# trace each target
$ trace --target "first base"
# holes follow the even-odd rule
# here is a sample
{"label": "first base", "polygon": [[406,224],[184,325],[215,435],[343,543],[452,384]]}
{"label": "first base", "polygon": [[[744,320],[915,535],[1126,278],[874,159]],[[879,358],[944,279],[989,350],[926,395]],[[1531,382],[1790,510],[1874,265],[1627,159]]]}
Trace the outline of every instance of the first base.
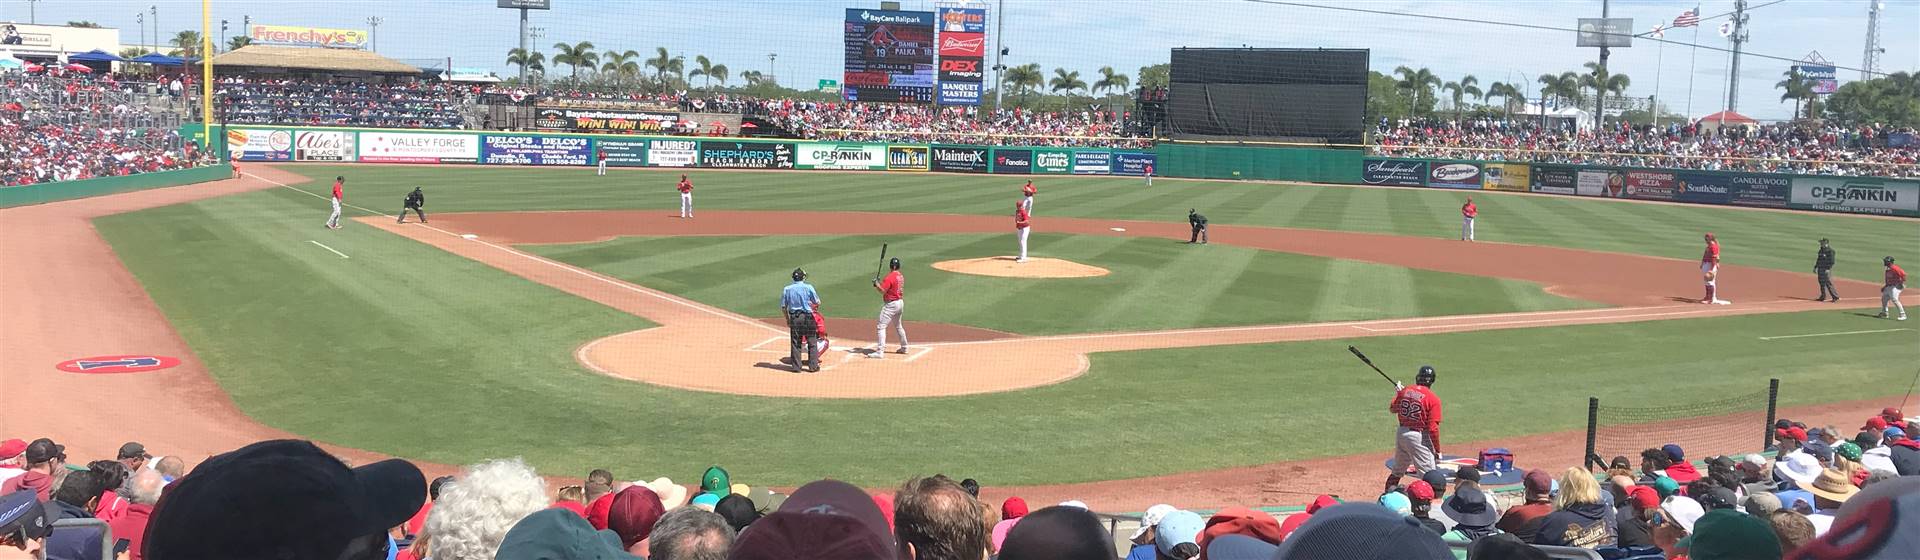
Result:
{"label": "first base", "polygon": [[477,239],[478,236],[474,234],[462,234],[461,236],[462,238],[471,240],[473,239]]}

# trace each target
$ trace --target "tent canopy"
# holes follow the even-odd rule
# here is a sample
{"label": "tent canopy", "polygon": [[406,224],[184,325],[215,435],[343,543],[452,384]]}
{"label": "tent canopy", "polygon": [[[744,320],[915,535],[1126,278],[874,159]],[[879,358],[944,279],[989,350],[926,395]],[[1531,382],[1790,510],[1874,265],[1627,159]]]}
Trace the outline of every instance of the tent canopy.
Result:
{"label": "tent canopy", "polygon": [[149,53],[128,61],[131,62],[167,66],[180,66],[186,64],[186,60],[182,58],[164,55],[157,53]]}
{"label": "tent canopy", "polygon": [[1722,111],[1699,118],[1696,122],[1707,122],[1744,125],[1758,125],[1757,121],[1751,118],[1732,111]]}
{"label": "tent canopy", "polygon": [[67,57],[69,62],[122,62],[127,60],[115,55],[96,49],[84,53],[74,54]]}

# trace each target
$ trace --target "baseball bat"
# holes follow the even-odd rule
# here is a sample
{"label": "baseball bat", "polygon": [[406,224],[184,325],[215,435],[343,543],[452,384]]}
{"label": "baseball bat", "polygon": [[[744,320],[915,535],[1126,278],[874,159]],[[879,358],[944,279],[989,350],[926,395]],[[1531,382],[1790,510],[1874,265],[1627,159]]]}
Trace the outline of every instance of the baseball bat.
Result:
{"label": "baseball bat", "polygon": [[886,262],[886,255],[888,248],[888,244],[883,242],[879,260],[876,266],[876,271],[874,277],[877,281]]}
{"label": "baseball bat", "polygon": [[1391,383],[1398,383],[1379,368],[1365,355],[1355,347],[1350,345],[1347,349],[1364,363],[1378,373],[1385,379]]}

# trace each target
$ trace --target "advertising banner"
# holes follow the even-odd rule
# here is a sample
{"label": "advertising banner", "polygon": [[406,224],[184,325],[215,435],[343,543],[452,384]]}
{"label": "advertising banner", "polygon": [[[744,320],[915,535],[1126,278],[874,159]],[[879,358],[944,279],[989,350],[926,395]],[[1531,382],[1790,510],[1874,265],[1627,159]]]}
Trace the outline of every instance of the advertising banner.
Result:
{"label": "advertising banner", "polygon": [[[943,59],[950,57],[983,57],[985,53],[985,34],[978,32],[963,32],[947,31],[943,29],[939,35],[939,45],[938,54]],[[942,8],[941,13],[964,11],[950,8]]]}
{"label": "advertising banner", "polygon": [[710,168],[787,169],[793,168],[795,163],[794,144],[788,143],[720,141],[700,141],[699,146],[700,151],[699,166]]}
{"label": "advertising banner", "polygon": [[1813,82],[1812,93],[1819,94],[1830,94],[1835,92],[1838,88],[1836,69],[1833,65],[1799,64],[1790,68]]}
{"label": "advertising banner", "polygon": [[1042,149],[1033,149],[1033,155],[1032,172],[1038,174],[1066,174],[1072,171],[1073,153],[1068,150]]}
{"label": "advertising banner", "polygon": [[1792,181],[1790,177],[1778,176],[1736,174],[1729,178],[1733,187],[1729,204],[1743,206],[1773,208],[1788,208],[1792,190]]}
{"label": "advertising banner", "polygon": [[1567,195],[1580,194],[1578,186],[1578,168],[1572,167],[1549,166],[1534,164],[1531,171],[1531,192]]}
{"label": "advertising banner", "polygon": [[1509,163],[1491,163],[1485,165],[1483,172],[1483,189],[1488,190],[1524,192],[1530,190],[1530,179],[1531,169],[1529,164]]}
{"label": "advertising banner", "polygon": [[1445,188],[1482,189],[1483,168],[1478,164],[1472,163],[1459,163],[1431,162],[1429,166],[1429,170],[1426,183],[1430,187]]}
{"label": "advertising banner", "polygon": [[935,43],[935,12],[879,10],[851,8],[845,10],[843,38],[845,56],[842,95],[846,101],[925,103],[934,101],[936,44]]}
{"label": "advertising banner", "polygon": [[1033,151],[1028,149],[1015,149],[993,148],[993,163],[991,172],[1009,174],[1028,174],[1033,172]]}
{"label": "advertising banner", "polygon": [[984,8],[941,7],[938,11],[938,84],[936,102],[942,105],[979,105],[983,90],[984,71],[983,66],[987,48],[985,28],[986,12]]}
{"label": "advertising banner", "polygon": [[323,28],[303,26],[290,26],[255,24],[248,29],[248,36],[252,44],[310,47],[365,49],[369,40],[369,33],[358,30]]}
{"label": "advertising banner", "polygon": [[648,140],[646,150],[646,165],[661,167],[690,167],[698,164],[698,142],[693,140]]}
{"label": "advertising banner", "polygon": [[353,161],[355,153],[355,133],[347,131],[296,131],[293,152],[293,161]]}
{"label": "advertising banner", "polygon": [[1588,170],[1582,169],[1577,174],[1576,194],[1582,196],[1617,198],[1624,197],[1624,176],[1617,171],[1603,170]]}
{"label": "advertising banner", "polygon": [[594,147],[610,167],[640,167],[648,164],[645,157],[648,142],[644,140],[610,140],[602,139],[594,141]]}
{"label": "advertising banner", "polygon": [[803,169],[871,170],[887,170],[887,146],[880,144],[841,143],[821,143],[801,143],[796,145],[796,168]]}
{"label": "advertising banner", "polygon": [[1920,212],[1920,182],[1866,177],[1794,177],[1792,181],[1791,203],[1793,207],[1827,211],[1890,215],[1914,215]]}
{"label": "advertising banner", "polygon": [[509,165],[575,165],[584,166],[590,164],[589,139],[581,137],[560,137],[521,135],[487,135],[482,137],[482,163]]}
{"label": "advertising banner", "polygon": [[244,161],[284,161],[290,159],[293,140],[292,132],[286,130],[229,128],[227,132],[227,142],[230,159]]}
{"label": "advertising banner", "polygon": [[1428,175],[1428,162],[1424,161],[1365,158],[1363,162],[1362,180],[1366,185],[1424,186]]}
{"label": "advertising banner", "polygon": [[668,112],[542,107],[536,110],[535,128],[540,130],[582,132],[644,133],[656,133],[674,130],[681,127],[682,121],[678,113]]}
{"label": "advertising banner", "polygon": [[1730,202],[1734,188],[1731,175],[1690,172],[1677,172],[1674,190],[1675,200],[1685,202],[1724,205]]}
{"label": "advertising banner", "polygon": [[887,169],[895,171],[927,171],[929,167],[929,159],[928,148],[923,146],[888,146],[887,151]]}
{"label": "advertising banner", "polygon": [[1072,174],[1107,174],[1111,172],[1111,152],[1106,150],[1077,150],[1073,152]]}
{"label": "advertising banner", "polygon": [[933,171],[972,173],[985,173],[989,171],[988,148],[976,146],[932,146],[931,151],[931,167]]}
{"label": "advertising banner", "polygon": [[1631,170],[1624,172],[1624,197],[1628,198],[1648,200],[1676,200],[1677,180],[1674,173],[1657,171]]}
{"label": "advertising banner", "polygon": [[1154,153],[1124,152],[1113,152],[1111,173],[1115,175],[1122,175],[1143,176],[1146,172],[1146,168],[1155,164],[1158,155]]}
{"label": "advertising banner", "polygon": [[398,163],[475,163],[478,159],[480,136],[471,134],[376,132],[360,132],[358,146],[358,160],[365,162]]}

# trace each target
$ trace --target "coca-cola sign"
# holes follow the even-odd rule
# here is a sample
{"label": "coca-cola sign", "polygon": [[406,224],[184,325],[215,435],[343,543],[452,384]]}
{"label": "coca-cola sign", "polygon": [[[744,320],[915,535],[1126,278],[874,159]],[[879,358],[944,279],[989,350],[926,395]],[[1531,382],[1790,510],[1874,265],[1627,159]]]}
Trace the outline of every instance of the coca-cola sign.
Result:
{"label": "coca-cola sign", "polygon": [[292,156],[295,161],[351,161],[356,151],[353,133],[341,131],[298,131]]}

